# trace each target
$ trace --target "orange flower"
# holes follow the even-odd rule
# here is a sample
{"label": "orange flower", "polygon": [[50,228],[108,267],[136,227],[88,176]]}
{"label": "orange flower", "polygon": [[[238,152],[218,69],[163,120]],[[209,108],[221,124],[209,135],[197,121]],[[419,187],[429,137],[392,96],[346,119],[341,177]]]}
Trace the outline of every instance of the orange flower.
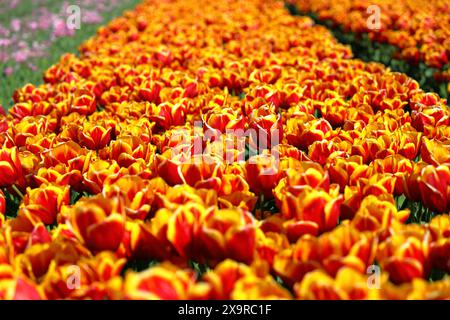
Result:
{"label": "orange flower", "polygon": [[[320,189],[329,192],[330,182],[328,172],[323,169],[323,167],[314,162],[302,161],[303,162],[298,162],[294,165],[288,166],[284,173],[285,177],[281,179],[274,191],[276,197],[280,204],[284,197],[286,192],[291,192],[295,194],[302,190],[304,186]],[[282,159],[282,165],[284,165],[284,161]]]}
{"label": "orange flower", "polygon": [[15,143],[16,147],[21,147],[26,145],[29,138],[31,138],[39,134],[46,134],[55,131],[57,124],[57,119],[52,117],[38,116],[33,117],[29,116],[29,117],[24,118],[12,127],[10,131]]}
{"label": "orange flower", "polygon": [[297,147],[302,150],[307,150],[310,145],[316,141],[320,141],[324,139],[328,139],[332,135],[333,131],[332,127],[327,120],[323,119],[316,119],[308,114],[307,122],[299,118],[295,116],[295,115],[287,120],[287,128],[286,136],[288,143],[293,145]]}
{"label": "orange flower", "polygon": [[290,292],[284,288],[278,283],[269,275],[264,278],[253,276],[249,277],[245,277],[239,280],[235,285],[234,291],[232,293],[230,298],[234,300],[269,300],[292,299]]}
{"label": "orange flower", "polygon": [[430,231],[433,237],[430,250],[430,258],[434,267],[449,272],[450,268],[450,256],[448,253],[450,249],[450,216],[443,214],[435,217],[429,223],[430,227]]}
{"label": "orange flower", "polygon": [[348,107],[346,103],[341,99],[330,99],[324,103],[320,110],[325,120],[327,120],[333,127],[338,127],[343,125],[348,116],[347,111]]}
{"label": "orange flower", "polygon": [[167,238],[173,245],[181,257],[193,258],[199,261],[206,261],[210,260],[214,261],[229,257],[238,261],[251,262],[254,256],[255,244],[255,222],[248,212],[228,209],[218,210],[214,208],[206,209],[201,205],[192,203],[180,206],[169,217],[169,213],[163,209],[157,212],[156,217],[167,216]]}
{"label": "orange flower", "polygon": [[360,232],[348,223],[343,223],[331,231],[320,236],[318,243],[321,262],[324,268],[330,275],[335,276],[342,267],[351,268],[362,274],[366,273],[367,268],[374,263],[375,256],[378,242],[377,237],[373,234]]}
{"label": "orange flower", "polygon": [[295,241],[304,234],[309,234],[316,235],[322,232],[331,230],[337,225],[340,213],[340,206],[343,200],[342,195],[337,195],[335,191],[331,194],[321,190],[315,190],[310,187],[304,187],[302,191],[296,194],[287,191],[285,199],[282,201],[281,212],[284,218],[287,219],[286,226],[287,234],[290,241]]}
{"label": "orange flower", "polygon": [[70,169],[64,165],[59,164],[54,167],[48,168],[42,168],[38,169],[36,174],[33,175],[34,182],[38,185],[47,184],[53,184],[61,186],[69,185],[72,186],[77,186],[81,183],[82,177],[80,172],[76,170],[70,171]]}
{"label": "orange flower", "polygon": [[155,193],[154,207],[159,209],[160,208],[165,208],[174,211],[181,205],[189,203],[196,203],[208,207],[217,205],[217,193],[215,190],[199,189],[195,189],[185,184],[172,187],[166,190],[165,194]]}
{"label": "orange flower", "polygon": [[355,228],[361,231],[369,231],[386,230],[391,224],[393,220],[404,222],[409,218],[409,211],[398,211],[393,201],[384,200],[373,195],[369,195],[362,200],[362,202],[351,223]]}
{"label": "orange flower", "polygon": [[182,184],[183,182],[181,175],[178,169],[179,165],[184,161],[189,161],[189,156],[183,153],[174,154],[171,149],[167,149],[162,155],[156,155],[155,160],[156,170],[159,176],[165,180],[169,185],[173,186],[178,184]]}
{"label": "orange flower", "polygon": [[251,190],[258,194],[262,194],[266,197],[269,198],[273,197],[272,193],[272,189],[276,186],[281,178],[281,175],[279,169],[279,161],[274,155],[264,154],[252,156],[247,162],[245,166],[246,170],[246,179],[250,186]]}
{"label": "orange flower", "polygon": [[74,98],[71,105],[71,111],[73,112],[77,112],[81,114],[88,115],[94,113],[96,109],[97,105],[95,96],[91,95],[93,93],[80,91]]}
{"label": "orange flower", "polygon": [[245,126],[246,122],[244,117],[240,113],[242,112],[239,110],[234,110],[231,108],[215,107],[207,112],[203,116],[202,114],[202,119],[205,129],[210,131],[210,134],[214,134],[216,137],[227,132],[227,130],[241,130],[244,134]]}
{"label": "orange flower", "polygon": [[377,196],[384,195],[390,195],[394,193],[395,185],[396,181],[395,176],[389,173],[384,173],[382,174],[375,174],[371,175],[368,179],[362,177],[357,181],[357,185],[363,196],[373,195]]}
{"label": "orange flower", "polygon": [[442,164],[450,164],[450,141],[449,141],[443,143],[439,141],[434,140],[430,140],[423,136],[422,141],[421,150],[421,154],[422,160],[428,163],[433,165],[438,166]]}
{"label": "orange flower", "polygon": [[38,216],[44,224],[52,224],[55,222],[58,212],[60,212],[62,206],[69,204],[70,198],[70,186],[43,185],[35,189],[27,189],[27,192],[21,204],[21,209],[29,212],[34,215]]}
{"label": "orange flower", "polygon": [[102,194],[107,198],[111,198],[115,196],[118,196],[124,200],[124,205],[127,216],[134,219],[144,220],[150,213],[151,207],[156,193],[160,193],[164,194],[168,188],[164,181],[160,178],[148,181],[136,176],[127,175],[120,178],[112,184],[105,185],[103,189]]}
{"label": "orange flower", "polygon": [[364,167],[362,161],[362,157],[358,156],[352,156],[346,159],[342,158],[336,158],[335,162],[328,165],[328,174],[329,172],[331,182],[339,184],[340,190],[344,190],[347,185],[353,184],[353,180],[359,180],[357,179],[352,179],[353,176],[356,176],[364,173],[364,169],[368,167]]}
{"label": "orange flower", "polygon": [[114,160],[122,167],[128,167],[139,159],[142,159],[150,163],[155,152],[155,147],[146,143],[136,136],[128,135],[124,136],[122,135],[115,140],[111,142],[109,146],[99,152],[99,156],[104,160],[111,159],[109,160]]}
{"label": "orange flower", "polygon": [[115,134],[114,129],[114,124],[110,125],[102,124],[103,125],[98,124],[94,125],[84,124],[82,128],[79,128],[78,133],[78,140],[80,145],[92,150],[98,150],[103,148],[108,145],[112,138]]}
{"label": "orange flower", "polygon": [[197,282],[190,290],[190,299],[221,299],[219,300],[230,299],[240,300],[247,299],[290,299],[291,295],[287,290],[283,288],[268,274],[268,270],[264,264],[255,263],[251,267],[232,260],[224,260],[213,269],[205,273],[201,282]]}
{"label": "orange flower", "polygon": [[[48,299],[65,299],[70,298],[75,299],[86,298],[101,300],[107,298],[112,298],[112,293],[108,292],[108,281],[119,275],[125,263],[125,259],[119,259],[110,252],[102,252],[93,257],[82,257],[77,261],[76,265],[69,265],[67,264],[58,266],[52,264],[49,271],[42,281],[42,287]],[[78,281],[78,283],[72,282],[72,279]]]}
{"label": "orange flower", "polygon": [[283,140],[283,128],[281,114],[275,113],[274,106],[273,108],[266,106],[253,110],[249,117],[249,128],[255,131],[250,136],[250,146],[256,150],[262,150],[267,149],[271,150]]}
{"label": "orange flower", "polygon": [[427,207],[440,213],[450,210],[450,165],[441,165],[437,167],[430,165],[425,167],[421,170],[421,174],[418,178],[418,183],[422,202]]}
{"label": "orange flower", "polygon": [[429,234],[425,230],[425,236],[409,235],[405,232],[393,235],[379,245],[377,255],[377,260],[385,271],[389,273],[390,279],[395,283],[400,283],[409,282],[416,278],[424,278],[428,275],[429,267],[429,260],[428,260],[430,248]]}
{"label": "orange flower", "polygon": [[[205,258],[214,260],[218,259],[229,258],[242,262],[249,263],[253,260],[254,256],[256,241],[255,229],[256,229],[255,223],[250,213],[243,211],[234,209],[223,209],[218,211],[210,210],[205,215],[204,220],[200,223],[198,234],[194,236],[201,245],[202,255],[200,261]],[[171,226],[169,223],[168,234],[171,235]]]}
{"label": "orange flower", "polygon": [[162,83],[161,83],[157,81],[148,80],[144,80],[138,89],[138,95],[142,101],[147,101],[155,103],[157,105],[161,103],[160,94],[161,90],[163,87]]}
{"label": "orange flower", "polygon": [[181,178],[184,183],[196,188],[204,188],[208,189],[219,190],[224,168],[223,162],[217,157],[206,155],[195,155],[186,162],[182,162],[178,167],[178,171]]}
{"label": "orange flower", "polygon": [[145,223],[141,221],[135,221],[127,223],[126,228],[129,229],[130,235],[130,255],[132,258],[146,260],[153,259],[162,260],[166,259],[174,254],[172,247],[166,237],[167,226],[166,224],[165,217],[158,216],[157,218],[153,219],[151,223]]}
{"label": "orange flower", "polygon": [[260,259],[266,261],[270,267],[273,267],[274,259],[278,253],[285,249],[289,248],[289,242],[287,238],[284,234],[268,231],[263,233],[260,228],[256,233],[257,239],[256,237],[257,254]]}
{"label": "orange flower", "polygon": [[85,248],[77,241],[64,236],[59,236],[52,241],[43,243],[36,243],[30,246],[21,254],[16,257],[16,264],[20,271],[31,279],[35,281],[46,275],[49,272],[51,272],[53,267],[68,264],[74,264],[79,259],[90,255],[89,251]]}
{"label": "orange flower", "polygon": [[194,273],[182,270],[169,263],[164,263],[139,273],[129,272],[125,275],[124,286],[124,298],[127,299],[152,300],[156,299],[169,300],[180,300],[187,299],[190,287],[194,285],[195,278]]}
{"label": "orange flower", "polygon": [[450,279],[447,277],[441,280],[430,282],[427,280],[416,278],[408,283],[404,283],[399,285],[388,282],[383,283],[379,292],[379,299],[396,300],[447,300],[450,296]]}
{"label": "orange flower", "polygon": [[369,289],[367,285],[367,280],[365,276],[354,270],[349,268],[343,268],[338,271],[335,279],[334,279],[321,270],[316,270],[309,273],[305,276],[302,282],[296,284],[294,289],[298,299],[315,300],[347,300],[370,299],[378,298],[377,289]]}
{"label": "orange flower", "polygon": [[184,125],[186,119],[186,107],[183,103],[173,104],[165,102],[158,105],[152,104],[147,106],[146,114],[148,115],[148,119],[156,123],[156,130],[166,130],[173,126],[179,126]]}
{"label": "orange flower", "polygon": [[[380,173],[389,173],[394,176],[385,175],[386,183],[390,177],[390,179],[394,180],[395,188],[395,194],[399,195],[404,193],[404,189],[403,182],[404,178],[413,172],[413,163],[412,161],[397,154],[393,156],[389,156],[383,159],[378,159],[374,160],[373,165],[373,171]],[[372,188],[372,195],[374,190]],[[387,188],[390,189],[390,186]]]}
{"label": "orange flower", "polygon": [[321,268],[318,243],[317,238],[310,235],[306,235],[302,237],[290,248],[281,251],[275,255],[273,263],[273,268],[277,275],[279,275],[288,286],[292,286],[297,282],[302,280],[305,275],[314,270]]}
{"label": "orange flower", "polygon": [[0,300],[41,300],[45,298],[38,286],[25,277],[16,275],[14,274],[14,270],[12,266],[4,264],[0,265]]}
{"label": "orange flower", "polygon": [[121,198],[105,198],[102,194],[94,197],[81,199],[70,209],[68,224],[71,229],[84,244],[91,250],[95,252],[106,250],[116,250],[119,246],[123,238],[124,232],[124,210]]}
{"label": "orange flower", "polygon": [[2,148],[0,151],[0,170],[2,173],[0,177],[0,187],[8,187],[16,183],[23,184],[24,182],[24,178],[22,174],[22,168],[19,156],[18,149],[15,147],[11,148]]}
{"label": "orange flower", "polygon": [[120,168],[114,160],[110,162],[102,160],[96,160],[90,164],[86,171],[83,175],[83,188],[87,191],[92,194],[97,194],[101,192],[105,183],[111,183],[127,173],[125,168]]}
{"label": "orange flower", "polygon": [[313,161],[317,162],[322,165],[324,165],[328,162],[335,157],[345,157],[345,152],[339,150],[338,146],[334,142],[323,139],[324,140],[316,141],[309,146],[308,151],[308,157]]}
{"label": "orange flower", "polygon": [[[6,213],[6,199],[4,194],[2,190],[0,190],[0,215],[3,219],[3,215]],[[0,227],[1,227],[2,223],[0,223]]]}
{"label": "orange flower", "polygon": [[79,171],[80,173],[84,172],[87,168],[89,164],[91,154],[81,147],[76,143],[72,141],[61,143],[46,151],[42,153],[42,155],[45,167],[49,168],[56,166],[60,164],[66,165],[70,170],[70,171],[75,170]]}

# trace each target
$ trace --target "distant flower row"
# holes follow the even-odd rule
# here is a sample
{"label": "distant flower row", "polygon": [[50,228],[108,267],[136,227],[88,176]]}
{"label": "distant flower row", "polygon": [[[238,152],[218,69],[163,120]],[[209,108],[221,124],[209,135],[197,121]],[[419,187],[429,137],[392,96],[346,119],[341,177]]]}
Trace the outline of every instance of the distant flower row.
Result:
{"label": "distant flower row", "polygon": [[[388,1],[376,0],[369,2],[358,0],[343,1],[321,0],[296,0],[294,4],[303,12],[312,12],[318,15],[320,19],[332,21],[347,31],[358,33],[368,33],[372,40],[390,43],[400,49],[399,57],[415,63],[422,61],[429,66],[441,69],[449,62],[450,52],[450,6],[448,1],[443,0],[429,1],[425,0],[409,1],[395,1],[395,5]],[[368,4],[378,6],[380,15],[380,29],[374,30],[368,24]]]}

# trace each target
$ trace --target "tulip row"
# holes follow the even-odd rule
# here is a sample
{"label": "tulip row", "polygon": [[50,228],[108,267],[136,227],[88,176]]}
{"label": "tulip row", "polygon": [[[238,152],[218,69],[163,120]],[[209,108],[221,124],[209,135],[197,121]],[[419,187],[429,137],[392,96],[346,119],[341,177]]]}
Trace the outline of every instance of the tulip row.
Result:
{"label": "tulip row", "polygon": [[443,96],[449,97],[450,89],[449,59],[450,55],[450,33],[448,16],[450,12],[450,8],[446,1],[399,1],[394,4],[384,1],[373,1],[369,3],[357,0],[334,2],[329,0],[313,1],[308,0],[286,1],[292,13],[309,14],[317,23],[322,23],[330,27],[337,38],[341,41],[352,45],[356,55],[362,59],[380,61],[394,70],[406,73],[419,81],[421,85],[438,92]]}
{"label": "tulip row", "polygon": [[[446,1],[435,1],[431,2],[422,0],[412,2],[407,0],[399,1],[394,4],[379,0],[372,1],[370,5],[379,7],[379,12],[368,10],[368,5],[362,1],[355,0],[333,3],[328,0],[313,1],[307,0],[299,0],[294,3],[304,12],[316,12],[321,19],[329,19],[343,26],[345,30],[357,33],[368,33],[372,40],[391,43],[401,49],[400,55],[405,59],[416,63],[420,60],[425,62],[429,66],[441,69],[449,62],[450,39],[450,30],[448,22],[450,11],[450,7]],[[368,23],[370,14],[376,14],[379,13],[379,19],[373,15],[373,23]],[[378,28],[372,27],[377,20],[381,21]]]}
{"label": "tulip row", "polygon": [[[8,116],[0,116],[0,263],[0,297],[8,299],[106,298],[115,299],[163,298],[208,299],[284,298],[317,299],[425,299],[450,297],[450,277],[428,283],[429,276],[436,271],[450,273],[450,113],[445,101],[436,94],[424,92],[414,80],[377,64],[352,59],[352,50],[336,41],[324,27],[313,25],[311,18],[290,16],[281,2],[260,0],[215,2],[182,0],[166,2],[146,0],[133,11],[99,29],[97,35],[80,46],[81,56],[67,55],[44,73],[45,85],[27,85],[17,90]],[[130,271],[127,266],[134,261],[161,262],[140,272]],[[188,266],[191,260],[210,269],[201,276]],[[382,268],[376,286],[369,285],[371,268]],[[419,217],[405,205],[420,205],[430,217]]]}

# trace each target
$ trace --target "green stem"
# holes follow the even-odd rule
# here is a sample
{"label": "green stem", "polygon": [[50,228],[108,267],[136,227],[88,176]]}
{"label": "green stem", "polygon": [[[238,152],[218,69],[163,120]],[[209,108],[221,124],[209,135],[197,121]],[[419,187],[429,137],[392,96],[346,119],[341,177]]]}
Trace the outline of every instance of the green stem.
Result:
{"label": "green stem", "polygon": [[23,194],[15,184],[14,185],[13,183],[12,188],[20,198],[21,199],[25,198],[24,197],[24,195]]}

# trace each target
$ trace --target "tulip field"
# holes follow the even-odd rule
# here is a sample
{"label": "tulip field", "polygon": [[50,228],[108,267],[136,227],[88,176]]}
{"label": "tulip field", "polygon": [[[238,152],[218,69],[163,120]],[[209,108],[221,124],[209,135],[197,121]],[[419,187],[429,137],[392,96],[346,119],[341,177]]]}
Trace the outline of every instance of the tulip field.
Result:
{"label": "tulip field", "polygon": [[[59,37],[77,51],[63,45],[48,58],[46,49],[21,64],[14,60],[16,49],[2,53],[7,74],[0,75],[5,86],[1,92],[0,125],[0,299],[12,300],[83,299],[244,300],[285,299],[318,300],[450,299],[450,112],[446,98],[449,92],[450,7],[446,1],[373,1],[381,7],[381,31],[365,30],[366,1],[280,0],[144,0],[115,2],[109,12],[99,8],[97,19],[90,17],[92,25]],[[359,35],[371,46],[391,46],[393,58],[384,64],[385,55],[361,57],[356,49]],[[336,28],[354,39],[346,44],[334,33]]]}

